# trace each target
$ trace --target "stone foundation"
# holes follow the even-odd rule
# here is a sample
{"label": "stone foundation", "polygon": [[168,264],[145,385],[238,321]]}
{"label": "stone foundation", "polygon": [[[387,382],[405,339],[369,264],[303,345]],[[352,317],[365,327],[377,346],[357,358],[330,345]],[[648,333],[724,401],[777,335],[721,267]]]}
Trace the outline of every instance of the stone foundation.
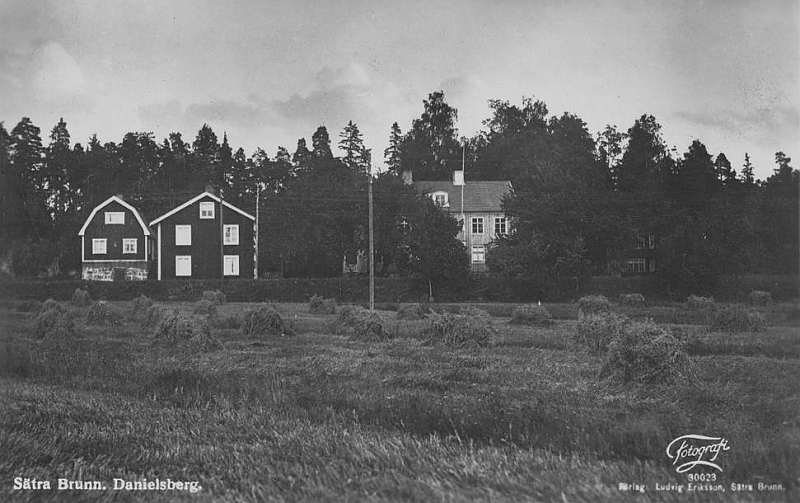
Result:
{"label": "stone foundation", "polygon": [[[84,264],[82,270],[82,279],[88,281],[111,281],[123,279],[127,281],[142,281],[148,279],[148,271],[147,267],[126,265],[118,266],[112,266],[105,264]],[[115,274],[115,270],[119,271]]]}

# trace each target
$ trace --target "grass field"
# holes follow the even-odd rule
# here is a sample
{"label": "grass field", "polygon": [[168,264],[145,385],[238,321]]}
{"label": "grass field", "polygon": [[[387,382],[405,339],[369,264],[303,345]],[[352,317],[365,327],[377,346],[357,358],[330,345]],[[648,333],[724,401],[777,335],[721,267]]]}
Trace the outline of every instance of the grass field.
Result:
{"label": "grass field", "polygon": [[[479,305],[490,313],[499,334],[491,348],[455,348],[426,345],[420,338],[427,321],[396,320],[393,311],[380,311],[395,339],[380,343],[352,342],[333,315],[309,315],[306,304],[275,305],[297,336],[256,340],[242,336],[234,326],[254,304],[230,303],[218,308],[224,323],[211,332],[224,343],[221,350],[196,352],[154,346],[129,302],[109,302],[124,318],[115,326],[85,325],[87,308],[76,308],[77,336],[68,340],[36,340],[32,335],[33,316],[19,303],[0,304],[0,501],[562,501],[796,501],[800,482],[800,338],[796,304],[780,304],[762,308],[770,327],[763,333],[727,334],[705,330],[703,315],[678,304],[616,309],[635,318],[649,317],[691,340],[688,351],[697,371],[697,380],[650,386],[610,384],[597,378],[603,358],[573,349],[566,342],[575,329],[577,309],[573,304],[546,305],[557,321],[546,328],[507,324],[513,305]],[[723,471],[694,469],[691,473],[714,474],[724,491],[688,491],[688,474],[678,474],[665,452],[670,441],[688,433],[726,438],[731,448],[716,459]],[[112,489],[113,481],[166,480],[195,481],[203,488],[196,492],[173,490],[133,491]],[[58,479],[102,481],[106,491],[55,490]],[[13,490],[15,477],[52,481],[52,490]],[[683,484],[684,492],[656,490],[656,485]],[[169,303],[166,307],[191,312],[194,303]],[[645,492],[621,490],[621,484],[644,484]],[[730,484],[752,484],[753,491],[733,491]],[[757,490],[760,482],[776,490]],[[440,306],[455,312],[461,305]]]}

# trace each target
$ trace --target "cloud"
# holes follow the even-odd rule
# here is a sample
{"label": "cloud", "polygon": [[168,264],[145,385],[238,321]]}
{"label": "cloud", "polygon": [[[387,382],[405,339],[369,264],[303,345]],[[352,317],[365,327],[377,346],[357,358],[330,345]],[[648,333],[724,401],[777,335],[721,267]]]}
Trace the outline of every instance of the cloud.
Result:
{"label": "cloud", "polygon": [[800,111],[797,106],[789,105],[762,107],[746,110],[688,111],[679,112],[675,114],[676,118],[683,120],[704,129],[711,129],[725,136],[734,138],[751,137],[760,141],[772,141],[785,138],[796,138],[800,133]]}
{"label": "cloud", "polygon": [[35,90],[46,98],[51,97],[57,98],[77,94],[85,90],[86,84],[86,79],[79,64],[59,43],[49,42],[35,51],[31,63],[31,81]]}

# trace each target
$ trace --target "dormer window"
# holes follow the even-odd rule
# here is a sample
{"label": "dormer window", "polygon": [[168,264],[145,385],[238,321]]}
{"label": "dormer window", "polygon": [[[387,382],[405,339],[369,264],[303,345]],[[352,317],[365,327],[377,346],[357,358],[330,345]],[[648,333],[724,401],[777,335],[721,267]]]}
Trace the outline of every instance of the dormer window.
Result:
{"label": "dormer window", "polygon": [[443,191],[438,191],[431,194],[432,199],[437,206],[444,207],[449,207],[448,193]]}

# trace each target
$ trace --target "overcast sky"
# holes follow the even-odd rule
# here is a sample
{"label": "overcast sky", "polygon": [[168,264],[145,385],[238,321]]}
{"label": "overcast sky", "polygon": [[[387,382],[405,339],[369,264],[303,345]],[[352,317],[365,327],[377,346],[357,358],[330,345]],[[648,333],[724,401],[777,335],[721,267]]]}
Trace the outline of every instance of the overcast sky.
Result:
{"label": "overcast sky", "polygon": [[774,167],[774,152],[782,150],[800,165],[800,14],[797,0],[627,1],[623,0],[387,1],[365,0],[320,1],[84,0],[0,0],[0,118],[9,132],[24,115],[32,118],[46,140],[60,116],[66,120],[74,142],[85,142],[93,132],[103,141],[119,142],[127,131],[152,131],[159,142],[175,130],[191,142],[204,122],[220,136],[226,131],[233,147],[243,146],[248,155],[261,146],[273,157],[279,144],[293,152],[300,136],[309,139],[318,125],[325,124],[335,145],[347,120],[354,120],[363,132],[367,146],[381,152],[386,147],[391,123],[397,121],[404,133],[422,112],[422,101],[432,91],[444,89],[446,100],[459,111],[459,135],[472,136],[489,115],[488,98],[520,103],[523,96],[533,96],[547,103],[551,115],[570,111],[582,117],[593,134],[612,123],[625,130],[644,112],[656,116],[668,144],[682,154],[695,137],[705,143],[713,156],[724,151],[738,171],[747,150],[761,179],[769,175]]}

